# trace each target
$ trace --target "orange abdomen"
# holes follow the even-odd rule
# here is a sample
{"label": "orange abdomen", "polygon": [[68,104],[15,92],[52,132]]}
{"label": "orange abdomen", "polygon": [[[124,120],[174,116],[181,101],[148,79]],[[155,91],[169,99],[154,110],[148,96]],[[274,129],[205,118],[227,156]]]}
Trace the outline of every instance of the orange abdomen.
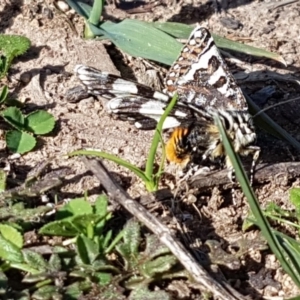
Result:
{"label": "orange abdomen", "polygon": [[171,162],[185,166],[189,161],[191,152],[189,148],[190,148],[187,142],[187,137],[190,131],[188,128],[184,128],[178,127],[173,132],[165,147],[167,160]]}

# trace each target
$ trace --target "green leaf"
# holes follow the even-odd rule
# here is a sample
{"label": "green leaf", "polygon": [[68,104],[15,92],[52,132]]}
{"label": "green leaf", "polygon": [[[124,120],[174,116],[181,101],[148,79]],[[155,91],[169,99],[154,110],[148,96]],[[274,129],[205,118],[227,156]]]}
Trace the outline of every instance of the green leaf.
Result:
{"label": "green leaf", "polygon": [[11,35],[0,34],[0,52],[4,54],[4,58],[2,60],[1,58],[0,69],[0,78],[4,76],[7,72],[9,68],[14,57],[18,56],[24,53],[29,49],[30,45],[30,40],[25,37],[21,36]]}
{"label": "green leaf", "polygon": [[6,144],[10,151],[22,154],[30,151],[35,147],[36,143],[36,139],[31,135],[25,132],[15,131],[17,130],[11,130],[13,131],[8,131],[6,134]]}
{"label": "green leaf", "polygon": [[60,271],[62,266],[61,265],[61,261],[59,255],[54,253],[54,254],[51,255],[48,263],[48,268],[51,270],[49,271],[55,272]]}
{"label": "green leaf", "polygon": [[292,188],[292,190],[291,188],[289,192],[290,196],[290,200],[291,202],[295,207],[298,214],[300,211],[300,188]]}
{"label": "green leaf", "polygon": [[104,152],[96,150],[79,150],[68,153],[68,156],[72,157],[73,156],[82,155],[100,157],[110,160],[130,170],[131,171],[145,182],[149,181],[150,180],[146,177],[144,172],[140,169],[134,165],[114,155]]}
{"label": "green leaf", "polygon": [[86,198],[75,198],[58,210],[55,216],[57,221],[58,220],[71,220],[75,215],[79,215],[87,213],[93,211],[91,204],[84,199]]}
{"label": "green leaf", "polygon": [[58,292],[58,288],[54,286],[46,285],[48,286],[43,286],[41,287],[36,291],[32,294],[32,299],[37,300],[48,300],[57,299],[61,299],[61,295]]}
{"label": "green leaf", "polygon": [[105,218],[105,216],[101,216],[91,213],[93,214],[85,214],[77,215],[70,219],[70,222],[77,228],[81,228],[81,229],[85,228],[89,225],[95,226]]}
{"label": "green leaf", "polygon": [[173,298],[167,292],[160,290],[156,291],[152,291],[147,288],[147,286],[143,285],[139,285],[131,292],[129,298],[128,296],[128,300],[170,300]]}
{"label": "green leaf", "polygon": [[79,299],[79,296],[83,293],[81,292],[86,291],[90,289],[91,287],[91,282],[87,280],[85,281],[78,281],[73,283],[66,287],[66,291],[65,293],[66,299]]}
{"label": "green leaf", "polygon": [[95,242],[83,235],[81,235],[77,237],[76,245],[77,247],[77,251],[80,257],[84,264],[89,264],[93,263],[99,254],[99,248],[97,244]]}
{"label": "green leaf", "polygon": [[96,276],[98,280],[101,285],[103,286],[107,285],[111,282],[112,278],[112,274],[103,272],[99,272],[95,273],[95,278]]}
{"label": "green leaf", "polygon": [[95,212],[98,216],[102,216],[103,217],[107,215],[108,197],[104,195],[101,195],[96,199],[94,207],[95,208]]}
{"label": "green leaf", "polygon": [[103,6],[104,4],[104,0],[95,0],[93,4],[93,7],[91,12],[89,16],[89,22],[97,26],[99,23],[101,18]]}
{"label": "green leaf", "polygon": [[72,200],[59,210],[56,215],[56,219],[62,219],[68,217],[72,217],[78,215],[89,214],[93,214],[93,209],[90,203],[83,198],[78,198]]}
{"label": "green leaf", "polygon": [[17,269],[25,272],[31,274],[36,274],[40,273],[40,271],[36,269],[32,266],[31,266],[26,263],[19,263],[13,262],[15,263],[10,263],[11,268]]}
{"label": "green leaf", "polygon": [[154,258],[160,256],[167,254],[170,254],[170,250],[169,249],[166,245],[162,244],[157,236],[151,234],[146,236],[146,247],[144,253],[144,255],[148,257],[149,260]]}
{"label": "green leaf", "polygon": [[167,33],[172,36],[176,38],[182,39],[186,39],[190,36],[192,29],[193,31],[194,26],[192,26],[180,23],[174,22],[154,22],[149,24],[160,30]]}
{"label": "green leaf", "polygon": [[[149,182],[146,182],[146,186],[148,190],[148,191],[152,192],[157,190],[159,181],[159,176],[162,172],[165,156],[165,152],[164,155],[163,155],[159,170],[154,176],[153,171],[153,170],[155,163],[155,158],[159,142],[163,142],[161,138],[161,134],[163,126],[164,123],[167,117],[170,113],[175,105],[177,101],[178,96],[174,95],[170,102],[167,106],[156,127],[147,159],[145,173],[146,177],[150,179]],[[164,150],[164,146],[163,144],[163,148]]]}
{"label": "green leaf", "polygon": [[263,49],[237,42],[212,34],[214,40],[217,46],[225,50],[229,50],[238,52],[254,56],[260,57],[264,57],[275,60],[282,63],[286,65],[284,58],[276,53],[271,52]]}
{"label": "green leaf", "polygon": [[91,13],[92,9],[93,8],[89,5],[80,1],[75,0],[66,0],[66,1],[71,8],[73,9],[80,15],[86,19],[88,19]]}
{"label": "green leaf", "polygon": [[69,220],[63,220],[61,221],[54,221],[50,223],[46,224],[39,230],[39,234],[48,235],[55,235],[60,236],[73,237],[77,235],[79,233],[77,229],[71,224]]}
{"label": "green leaf", "polygon": [[291,217],[292,213],[291,211],[286,211],[288,210],[283,209],[278,205],[272,202],[271,202],[269,203],[268,203],[264,211],[265,215],[269,217],[275,216],[279,216],[281,218],[286,218]]}
{"label": "green leaf", "polygon": [[2,168],[0,171],[0,193],[4,191],[5,191],[6,187],[7,174],[6,173]]}
{"label": "green leaf", "polygon": [[2,115],[6,122],[7,122],[12,126],[21,131],[24,130],[25,126],[25,119],[21,111],[16,107],[7,107],[2,113]]}
{"label": "green leaf", "polygon": [[141,239],[141,231],[140,224],[132,219],[126,223],[124,230],[124,236],[123,234],[124,244],[128,245],[132,254],[136,256],[138,253],[139,243],[140,245]]}
{"label": "green leaf", "polygon": [[6,100],[8,93],[8,87],[5,85],[2,89],[1,93],[0,94],[0,103],[2,103]]}
{"label": "green leaf", "polygon": [[0,224],[0,232],[2,236],[16,246],[21,249],[23,246],[23,238],[20,232],[13,227],[8,225],[2,224]]}
{"label": "green leaf", "polygon": [[155,274],[159,273],[163,273],[168,271],[177,263],[177,259],[175,256],[171,255],[164,255],[166,256],[161,256],[151,261],[146,262],[141,266],[140,270],[142,274],[148,278],[153,278]]}
{"label": "green leaf", "polygon": [[42,256],[42,255],[29,249],[23,249],[22,252],[23,252],[24,260],[28,265],[33,267],[37,269],[41,272],[46,271],[47,269],[47,263]]}
{"label": "green leaf", "polygon": [[8,56],[12,55],[15,57],[23,54],[30,48],[31,44],[30,40],[27,38],[23,36],[13,35],[0,34],[0,50]]}
{"label": "green leaf", "polygon": [[27,130],[32,132],[35,134],[41,135],[46,134],[52,131],[55,125],[55,120],[53,116],[49,113],[45,111],[41,110],[39,110],[27,115],[27,116],[25,120],[26,128]]}
{"label": "green leaf", "polygon": [[146,58],[166,64],[171,65],[175,60],[179,54],[182,47],[182,44],[178,42],[173,38],[167,34],[155,28],[149,23],[137,20],[130,19],[126,19],[121,22],[116,24],[109,22],[101,23],[100,29],[90,23],[90,26],[94,34],[104,34],[106,38],[110,39],[120,49],[133,56]]}
{"label": "green leaf", "polygon": [[102,249],[105,249],[105,251],[108,246],[109,241],[110,242],[112,238],[113,232],[112,230],[109,230],[103,238],[102,242],[101,240],[101,245]]}
{"label": "green leaf", "polygon": [[17,246],[6,239],[1,235],[0,236],[0,257],[4,260],[6,260],[10,262],[16,262],[18,263],[23,261],[23,256],[21,250]]}
{"label": "green leaf", "polygon": [[[130,19],[126,19],[117,24],[109,21],[102,23],[99,28],[91,24],[89,26],[94,35],[103,35],[114,43],[118,47],[132,56],[141,57],[154,60],[165,64],[170,65],[175,61],[181,50],[182,46],[183,45],[170,36],[178,38],[183,38],[187,39],[194,27],[183,24],[170,22],[162,23],[149,23],[137,20]],[[276,60],[285,64],[284,60],[280,55],[258,48],[252,46],[229,40],[225,38],[212,34],[217,46],[221,48],[227,49],[260,57],[265,57]],[[153,40],[156,43],[153,45]]]}
{"label": "green leaf", "polygon": [[125,262],[125,270],[129,270],[134,269],[137,267],[138,263],[138,255],[139,251],[138,250],[141,239],[140,227],[139,223],[131,219],[126,224],[123,230],[123,238],[124,242],[121,244],[116,245],[116,249],[121,255]]}

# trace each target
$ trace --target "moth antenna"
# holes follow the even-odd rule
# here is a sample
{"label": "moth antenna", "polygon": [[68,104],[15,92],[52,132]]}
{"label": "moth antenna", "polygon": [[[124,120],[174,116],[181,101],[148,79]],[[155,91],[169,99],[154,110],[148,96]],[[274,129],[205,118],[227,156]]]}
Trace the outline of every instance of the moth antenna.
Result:
{"label": "moth antenna", "polygon": [[253,116],[252,115],[252,119],[253,119],[262,113],[268,110],[281,105],[284,104],[294,101],[300,100],[300,97],[297,97],[295,98],[283,101],[279,103],[273,105],[266,108],[262,109]]}

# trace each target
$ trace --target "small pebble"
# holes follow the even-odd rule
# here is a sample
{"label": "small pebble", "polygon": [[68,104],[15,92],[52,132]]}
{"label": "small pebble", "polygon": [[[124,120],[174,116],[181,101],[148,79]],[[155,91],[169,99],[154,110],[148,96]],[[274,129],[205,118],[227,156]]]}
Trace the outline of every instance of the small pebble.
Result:
{"label": "small pebble", "polygon": [[57,4],[56,2],[58,9],[59,9],[63,12],[67,12],[69,10],[69,6],[63,1],[57,1]]}
{"label": "small pebble", "polygon": [[116,155],[119,154],[119,149],[117,148],[113,148],[112,153]]}
{"label": "small pebble", "polygon": [[8,158],[11,160],[19,159],[21,156],[21,154],[17,153],[13,154]]}
{"label": "small pebble", "polygon": [[21,74],[20,77],[20,81],[26,84],[28,84],[30,81],[32,77],[31,73],[29,72],[25,72]]}
{"label": "small pebble", "polygon": [[37,19],[33,19],[30,23],[31,26],[36,28],[40,27],[39,22]]}
{"label": "small pebble", "polygon": [[50,69],[48,68],[46,68],[45,71],[46,75],[51,75],[52,73]]}
{"label": "small pebble", "polygon": [[44,7],[42,12],[45,17],[46,18],[50,20],[53,19],[53,13],[49,8],[45,7]]}
{"label": "small pebble", "polygon": [[195,203],[197,200],[196,196],[191,194],[189,194],[188,197],[188,203]]}

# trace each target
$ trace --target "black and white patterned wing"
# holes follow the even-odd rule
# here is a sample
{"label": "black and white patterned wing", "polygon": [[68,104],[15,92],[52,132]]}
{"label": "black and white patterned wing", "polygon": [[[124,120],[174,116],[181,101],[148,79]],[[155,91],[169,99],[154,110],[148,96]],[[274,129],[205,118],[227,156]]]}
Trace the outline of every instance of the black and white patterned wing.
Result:
{"label": "black and white patterned wing", "polygon": [[161,92],[155,91],[148,86],[129,80],[126,80],[116,75],[101,71],[97,69],[87,66],[81,65],[77,65],[74,70],[76,74],[81,81],[86,87],[90,94],[98,96],[98,95],[108,99],[111,99],[118,96],[133,95],[142,95],[148,98],[156,97],[154,98],[164,101],[169,101],[169,96]]}
{"label": "black and white patterned wing", "polygon": [[238,86],[234,78],[220,54],[209,31],[205,28],[197,26],[191,34],[188,41],[182,50],[178,58],[171,67],[165,81],[166,91],[170,96],[176,91],[179,95],[179,101],[185,101],[194,105],[206,108],[211,107],[219,109],[232,110],[248,110],[247,103],[240,88]]}
{"label": "black and white patterned wing", "polygon": [[[122,120],[128,121],[135,124],[136,128],[147,130],[154,129],[170,100],[170,96],[159,91],[155,91],[149,87],[133,81],[125,80],[120,77],[98,70],[94,68],[81,65],[75,67],[75,73],[81,81],[86,87],[89,93],[97,96],[101,96],[109,100],[106,104],[107,111],[117,116]],[[194,113],[190,108],[183,104],[177,104],[176,106],[168,116],[164,123],[164,129],[180,126],[189,126],[195,119]]]}

